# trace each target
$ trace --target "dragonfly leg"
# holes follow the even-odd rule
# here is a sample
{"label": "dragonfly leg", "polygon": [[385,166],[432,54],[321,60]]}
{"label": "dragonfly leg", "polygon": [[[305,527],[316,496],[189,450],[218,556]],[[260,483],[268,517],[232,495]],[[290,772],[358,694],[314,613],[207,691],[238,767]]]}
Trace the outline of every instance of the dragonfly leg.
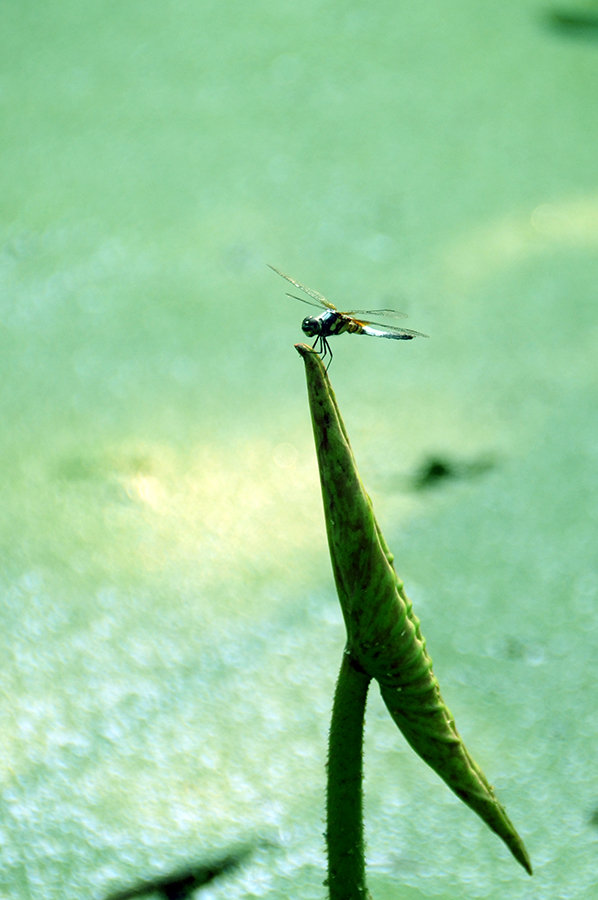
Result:
{"label": "dragonfly leg", "polygon": [[312,348],[321,355],[323,363],[328,355],[330,358],[326,370],[327,372],[332,360],[333,355],[329,344],[326,338],[322,335],[318,335],[313,343]]}

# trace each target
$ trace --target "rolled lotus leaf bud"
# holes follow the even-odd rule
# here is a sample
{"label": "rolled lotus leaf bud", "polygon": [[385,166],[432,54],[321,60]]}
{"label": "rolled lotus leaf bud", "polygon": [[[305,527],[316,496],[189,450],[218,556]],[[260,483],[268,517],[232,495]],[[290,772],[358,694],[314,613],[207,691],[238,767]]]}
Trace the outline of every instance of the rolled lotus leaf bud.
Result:
{"label": "rolled lotus leaf bud", "polygon": [[344,424],[327,374],[318,354],[304,344],[295,345],[305,362],[309,398],[320,476],[327,533],[333,571],[347,633],[347,650],[365,672],[378,682],[383,699],[393,719],[412,748],[487,825],[500,836],[523,867],[531,874],[531,864],[523,843],[485,776],[468,752],[456,728],[453,717],[443,701],[417,617],[393,566],[393,558],[376,522],[371,502],[360,479]]}

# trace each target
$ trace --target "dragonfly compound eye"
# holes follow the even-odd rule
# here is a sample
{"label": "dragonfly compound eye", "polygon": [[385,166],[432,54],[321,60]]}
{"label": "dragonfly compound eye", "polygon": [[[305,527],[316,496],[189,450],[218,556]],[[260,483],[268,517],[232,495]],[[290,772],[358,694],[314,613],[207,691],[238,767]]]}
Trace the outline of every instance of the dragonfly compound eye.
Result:
{"label": "dragonfly compound eye", "polygon": [[320,330],[319,325],[315,317],[305,317],[302,323],[302,330],[306,336],[311,337],[318,334]]}

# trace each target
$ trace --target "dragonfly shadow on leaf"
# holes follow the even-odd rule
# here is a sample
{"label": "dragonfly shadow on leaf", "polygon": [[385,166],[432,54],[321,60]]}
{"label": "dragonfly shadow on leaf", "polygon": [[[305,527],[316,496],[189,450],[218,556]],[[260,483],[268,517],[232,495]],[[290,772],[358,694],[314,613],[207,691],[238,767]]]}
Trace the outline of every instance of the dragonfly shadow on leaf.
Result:
{"label": "dragonfly shadow on leaf", "polygon": [[241,865],[250,853],[252,848],[247,847],[230,854],[199,864],[182,867],[164,875],[143,879],[129,888],[108,895],[104,900],[132,900],[139,897],[152,896],[157,896],[164,900],[188,900],[192,893],[200,888]]}
{"label": "dragonfly shadow on leaf", "polygon": [[496,463],[492,458],[483,456],[473,460],[458,460],[442,455],[432,455],[421,463],[410,480],[410,486],[412,490],[421,491],[437,488],[450,481],[457,480],[469,480],[484,474],[495,467]]}
{"label": "dragonfly shadow on leaf", "polygon": [[544,21],[552,30],[557,31],[563,36],[568,37],[592,40],[598,40],[598,13],[594,13],[586,11],[581,11],[558,9],[554,9],[547,12],[544,17]]}

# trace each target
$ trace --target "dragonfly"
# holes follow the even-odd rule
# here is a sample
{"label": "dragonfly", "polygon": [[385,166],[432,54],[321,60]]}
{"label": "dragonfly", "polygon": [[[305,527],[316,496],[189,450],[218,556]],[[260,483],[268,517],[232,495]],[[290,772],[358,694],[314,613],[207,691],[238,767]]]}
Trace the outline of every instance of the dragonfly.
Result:
{"label": "dragonfly", "polygon": [[308,296],[311,300],[287,292],[287,296],[323,310],[317,315],[305,316],[301,326],[305,336],[316,338],[312,347],[321,353],[323,361],[329,356],[328,369],[332,361],[333,354],[328,341],[329,337],[345,333],[365,334],[395,340],[411,340],[416,337],[429,337],[415,330],[377,323],[360,317],[366,315],[403,317],[407,315],[391,309],[340,311],[318,291],[310,288],[271,265],[268,265],[272,270]]}

